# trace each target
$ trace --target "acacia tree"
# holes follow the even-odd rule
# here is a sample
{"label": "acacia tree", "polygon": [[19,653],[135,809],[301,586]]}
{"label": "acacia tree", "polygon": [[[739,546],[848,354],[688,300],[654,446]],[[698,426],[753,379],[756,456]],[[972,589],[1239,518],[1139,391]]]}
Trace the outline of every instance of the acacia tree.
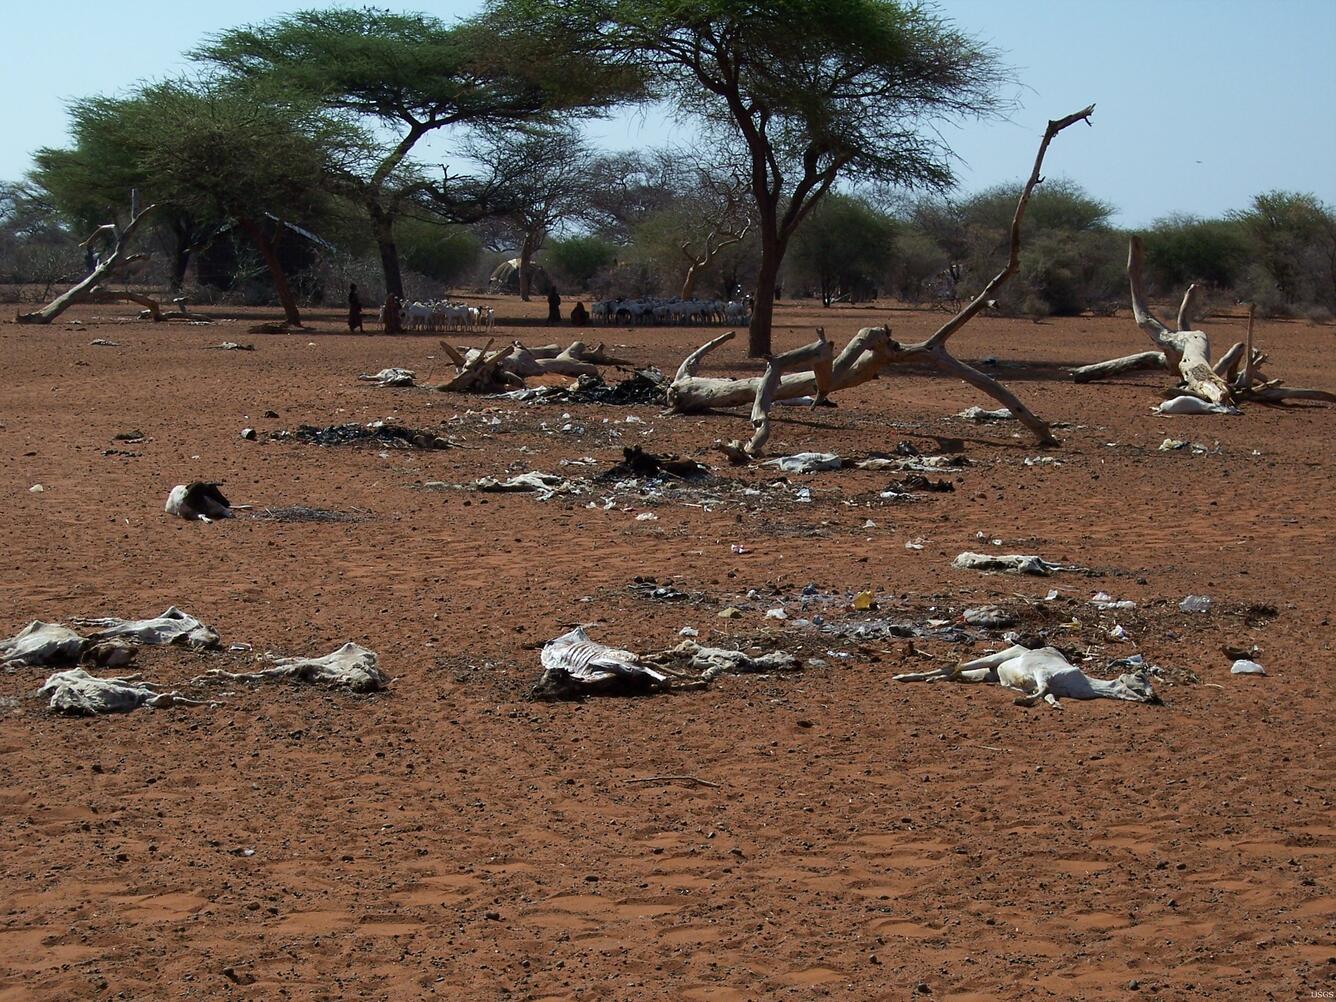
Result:
{"label": "acacia tree", "polygon": [[125,222],[130,190],[137,187],[146,202],[157,202],[157,209],[145,225],[156,233],[170,260],[169,281],[174,291],[182,286],[191,257],[216,231],[221,220],[204,220],[180,207],[156,198],[156,193],[145,190],[142,168],[145,131],[154,109],[142,94],[125,97],[95,96],[74,101],[70,108],[71,145],[64,148],[42,148],[35,153],[30,179],[46,193],[52,203],[77,229],[86,232],[110,220]]}
{"label": "acacia tree", "polygon": [[814,210],[806,224],[796,235],[790,257],[790,269],[817,287],[824,306],[829,307],[840,291],[853,298],[861,291],[875,292],[889,275],[895,237],[895,223],[863,200],[847,195],[833,194]]}
{"label": "acacia tree", "polygon": [[489,188],[495,192],[493,206],[505,236],[518,241],[518,281],[520,298],[529,301],[533,256],[541,249],[552,229],[580,212],[587,201],[592,154],[575,131],[568,129],[526,129],[514,131],[494,131],[472,146],[469,154],[486,168]]}
{"label": "acacia tree", "polygon": [[289,326],[301,326],[301,317],[271,233],[275,221],[281,235],[287,223],[311,222],[327,207],[329,176],[356,169],[367,148],[358,133],[307,104],[296,103],[261,90],[194,81],[175,81],[145,87],[139,96],[152,111],[140,122],[142,146],[138,168],[146,188],[168,203],[207,218],[231,220],[254,243],[270,274]]}
{"label": "acacia tree", "polygon": [[673,101],[682,110],[729,128],[745,145],[762,252],[749,339],[750,354],[767,355],[770,347],[774,287],[788,243],[801,222],[839,177],[894,185],[944,187],[952,180],[944,144],[921,128],[930,117],[976,115],[994,110],[998,68],[991,53],[926,7],[903,0],[779,0],[743,4],[725,0],[499,0],[493,8],[545,35],[560,30],[583,34],[589,46],[615,61],[647,71],[654,95]]}
{"label": "acacia tree", "polygon": [[[229,30],[215,36],[192,54],[241,80],[265,82],[308,97],[327,110],[345,114],[390,136],[367,162],[338,175],[347,194],[365,208],[378,246],[388,293],[404,294],[393,225],[407,205],[437,187],[410,158],[415,146],[427,135],[450,126],[497,127],[548,120],[558,113],[605,108],[613,99],[637,94],[636,74],[589,59],[560,36],[539,37],[524,24],[480,18],[450,26],[430,15],[362,8],[300,11],[262,24]],[[437,198],[438,209],[452,200]]]}

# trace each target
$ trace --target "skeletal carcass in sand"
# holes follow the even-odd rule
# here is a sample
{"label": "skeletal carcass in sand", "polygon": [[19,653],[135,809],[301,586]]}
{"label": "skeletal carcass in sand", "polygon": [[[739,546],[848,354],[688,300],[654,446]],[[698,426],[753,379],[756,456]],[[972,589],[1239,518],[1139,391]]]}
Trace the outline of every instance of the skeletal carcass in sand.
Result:
{"label": "skeletal carcass in sand", "polygon": [[216,647],[219,643],[219,633],[173,605],[158,617],[144,620],[132,621],[109,618],[80,619],[75,621],[81,626],[98,628],[96,632],[90,635],[90,640],[94,642],[118,638],[149,646],[179,645],[198,650]]}
{"label": "skeletal carcass in sand", "polygon": [[654,661],[685,660],[687,669],[698,673],[702,682],[709,682],[721,674],[791,672],[801,669],[801,662],[792,654],[780,650],[752,656],[740,650],[701,646],[688,638],[669,651],[651,657]]}
{"label": "skeletal carcass in sand", "polygon": [[153,708],[164,708],[176,705],[196,706],[205,704],[175,692],[160,693],[149,683],[143,682],[140,676],[97,678],[78,667],[51,675],[38,692],[39,697],[50,697],[49,708],[54,711],[74,715],[89,715],[129,711],[143,705]]}
{"label": "skeletal carcass in sand", "polygon": [[0,666],[7,668],[30,666],[51,666],[78,663],[87,643],[80,635],[64,626],[34,620],[14,637],[0,640]]}
{"label": "skeletal carcass in sand", "polygon": [[927,672],[896,675],[893,680],[905,682],[920,681],[935,682],[990,683],[1017,690],[1023,694],[1014,701],[1018,705],[1030,706],[1042,699],[1055,708],[1060,708],[1058,698],[1083,699],[1108,698],[1147,703],[1161,703],[1144,671],[1121,675],[1117,680],[1108,681],[1091,678],[1069,663],[1057,649],[1050,647],[1031,649],[1017,645],[999,652],[954,666]]}
{"label": "skeletal carcass in sand", "polygon": [[1042,576],[1047,576],[1055,571],[1064,569],[1061,565],[1050,563],[1035,555],[1018,555],[984,554],[964,551],[953,560],[952,566],[957,569],[969,569],[983,571],[1001,571]]}
{"label": "skeletal carcass in sand", "polygon": [[414,371],[401,368],[385,368],[374,374],[363,373],[358,376],[359,381],[373,382],[382,387],[413,387],[416,377]]}
{"label": "skeletal carcass in sand", "polygon": [[232,516],[231,505],[219,489],[220,484],[216,482],[193,482],[187,485],[177,485],[170,492],[164,509],[167,513],[188,520],[197,520],[207,523]]}
{"label": "skeletal carcass in sand", "polygon": [[544,670],[534,689],[534,694],[540,696],[562,696],[610,690],[643,691],[666,688],[671,684],[670,675],[641,663],[637,655],[629,651],[611,648],[591,640],[582,627],[577,627],[547,643],[541,651],[540,660]]}
{"label": "skeletal carcass in sand", "polygon": [[379,669],[377,654],[350,641],[327,656],[316,658],[282,658],[271,667],[254,672],[232,673],[215,669],[194,680],[192,684],[221,680],[233,682],[257,682],[286,679],[334,688],[341,688],[357,693],[377,692],[388,687],[392,680]]}

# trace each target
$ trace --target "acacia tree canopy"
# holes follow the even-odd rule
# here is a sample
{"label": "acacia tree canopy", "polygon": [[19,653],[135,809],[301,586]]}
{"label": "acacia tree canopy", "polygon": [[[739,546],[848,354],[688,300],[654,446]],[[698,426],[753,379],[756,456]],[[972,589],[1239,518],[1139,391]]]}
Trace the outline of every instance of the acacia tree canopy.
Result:
{"label": "acacia tree canopy", "polygon": [[980,115],[995,110],[999,68],[992,53],[927,7],[898,0],[770,0],[764,4],[714,0],[497,0],[492,9],[542,33],[559,32],[583,36],[591,50],[647,74],[652,94],[742,137],[748,152],[751,193],[756,204],[762,254],[749,345],[753,355],[769,354],[774,285],[788,242],[803,219],[840,177],[884,185],[944,187],[950,183],[949,150],[924,126],[931,118]]}
{"label": "acacia tree canopy", "polygon": [[316,101],[324,108],[391,132],[373,159],[340,177],[349,194],[365,206],[380,249],[387,290],[403,295],[393,225],[407,201],[436,187],[409,158],[417,142],[433,131],[452,125],[487,127],[549,121],[555,115],[577,111],[596,111],[615,100],[638,93],[638,75],[627,68],[602,64],[556,38],[535,36],[526,26],[482,18],[451,25],[426,14],[359,8],[302,11],[261,24],[220,32],[192,54],[237,79],[268,82]]}

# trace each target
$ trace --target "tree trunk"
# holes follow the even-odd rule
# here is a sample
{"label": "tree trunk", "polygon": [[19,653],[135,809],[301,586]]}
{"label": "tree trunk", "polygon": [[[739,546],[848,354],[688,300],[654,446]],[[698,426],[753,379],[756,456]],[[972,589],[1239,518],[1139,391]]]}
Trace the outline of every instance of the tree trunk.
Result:
{"label": "tree trunk", "polygon": [[372,223],[373,230],[381,260],[386,296],[394,294],[402,300],[404,295],[400,261],[393,233],[393,217],[382,208],[374,203],[369,203],[368,207]]}
{"label": "tree trunk", "polygon": [[758,274],[748,339],[748,354],[752,357],[766,357],[771,354],[774,299],[774,293],[784,249],[783,245],[775,234],[762,228],[762,255]]}
{"label": "tree trunk", "polygon": [[245,218],[238,220],[238,225],[252,239],[270,271],[277,295],[284,311],[286,323],[292,327],[302,327],[301,316],[274,245],[265,234],[260,224],[253,219]]}
{"label": "tree trunk", "polygon": [[530,301],[531,287],[531,263],[534,252],[533,234],[526,232],[521,246],[518,279],[518,287],[521,300],[526,302]]}
{"label": "tree trunk", "polygon": [[679,298],[683,300],[690,300],[693,296],[699,268],[699,263],[694,261],[689,266],[684,280]]}

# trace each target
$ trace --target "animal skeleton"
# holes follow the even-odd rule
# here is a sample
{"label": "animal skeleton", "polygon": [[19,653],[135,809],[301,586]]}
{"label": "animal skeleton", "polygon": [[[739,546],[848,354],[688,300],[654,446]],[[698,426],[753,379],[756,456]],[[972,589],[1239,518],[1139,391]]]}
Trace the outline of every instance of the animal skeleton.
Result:
{"label": "animal skeleton", "polygon": [[84,650],[86,641],[78,634],[62,625],[34,621],[12,638],[0,640],[0,664],[9,669],[26,666],[48,666],[77,663]]}
{"label": "animal skeleton", "polygon": [[153,708],[164,708],[176,705],[196,706],[205,704],[175,692],[159,693],[151,683],[143,683],[140,676],[97,678],[78,667],[51,675],[36,695],[43,697],[50,696],[49,709],[66,714],[85,715],[129,711],[143,705]]}
{"label": "animal skeleton", "polygon": [[1051,647],[1032,649],[1016,645],[999,652],[954,666],[941,668],[930,672],[895,675],[894,681],[942,681],[997,684],[1020,692],[1014,703],[1029,707],[1042,699],[1055,709],[1060,709],[1059,698],[1085,699],[1106,698],[1157,704],[1162,702],[1154,692],[1144,671],[1121,675],[1115,682],[1091,678],[1069,663],[1059,651]]}
{"label": "animal skeleton", "polygon": [[373,382],[382,387],[413,387],[416,378],[413,370],[392,367],[383,369],[374,374],[363,373],[358,376],[359,381]]}
{"label": "animal skeleton", "polygon": [[101,628],[89,638],[94,642],[116,638],[123,638],[145,645],[181,645],[196,650],[212,648],[219,644],[219,636],[216,631],[173,605],[160,616],[145,620],[131,621],[107,618],[77,619],[78,625]]}
{"label": "animal skeleton", "polygon": [[573,687],[588,691],[621,687],[644,689],[666,688],[672,682],[669,675],[641,663],[637,655],[629,651],[611,648],[591,640],[582,627],[577,627],[546,644],[541,652],[540,658],[544,671],[535,688],[535,692],[554,692]]}
{"label": "animal skeleton", "polygon": [[287,679],[338,688],[345,688],[352,692],[363,693],[379,691],[389,687],[390,679],[377,667],[377,654],[350,641],[327,656],[316,658],[282,658],[273,667],[250,673],[230,673],[216,668],[194,680],[192,684],[221,680],[245,682],[259,682],[277,679]]}

